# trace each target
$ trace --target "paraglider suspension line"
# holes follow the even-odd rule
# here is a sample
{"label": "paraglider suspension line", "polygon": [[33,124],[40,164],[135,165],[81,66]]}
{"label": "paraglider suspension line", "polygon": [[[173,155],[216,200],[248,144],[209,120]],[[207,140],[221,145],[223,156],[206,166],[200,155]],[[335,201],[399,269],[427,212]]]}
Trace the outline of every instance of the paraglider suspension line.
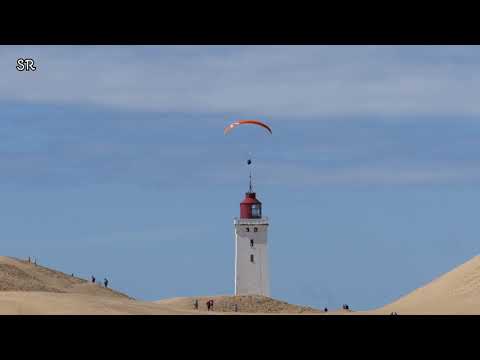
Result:
{"label": "paraglider suspension line", "polygon": [[247,161],[247,165],[249,166],[249,193],[251,193],[253,192],[252,185],[252,162],[251,157],[250,155]]}
{"label": "paraglider suspension line", "polygon": [[250,168],[249,183],[249,192],[252,193],[252,172]]}

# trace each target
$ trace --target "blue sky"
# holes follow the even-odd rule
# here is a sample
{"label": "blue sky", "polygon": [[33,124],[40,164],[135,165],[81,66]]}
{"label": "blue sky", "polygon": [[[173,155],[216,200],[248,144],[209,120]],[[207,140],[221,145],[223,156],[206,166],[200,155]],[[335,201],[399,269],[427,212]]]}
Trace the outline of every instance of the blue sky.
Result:
{"label": "blue sky", "polygon": [[[271,221],[269,236],[272,296],[295,303],[334,308],[346,303],[356,310],[382,306],[478,254],[477,206],[480,202],[480,155],[479,48],[475,46],[63,46],[54,47],[0,46],[0,202],[2,254],[21,257],[37,256],[41,263],[85,277],[109,278],[113,286],[143,300],[154,300],[167,297],[233,293],[234,257],[233,221],[249,182],[245,159],[251,151],[255,160],[255,188]],[[222,129],[231,121],[243,117],[263,119],[273,127],[272,137],[257,128],[245,126],[225,137]],[[33,57],[38,71],[24,74],[15,70],[17,57]]]}

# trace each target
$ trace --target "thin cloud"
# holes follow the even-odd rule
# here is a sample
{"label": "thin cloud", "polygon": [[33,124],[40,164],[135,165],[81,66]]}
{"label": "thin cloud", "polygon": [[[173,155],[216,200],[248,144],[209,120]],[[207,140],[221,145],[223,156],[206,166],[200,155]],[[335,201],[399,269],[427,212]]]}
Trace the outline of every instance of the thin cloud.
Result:
{"label": "thin cloud", "polygon": [[311,186],[324,185],[418,185],[449,184],[468,183],[480,181],[480,172],[476,166],[467,166],[459,167],[452,166],[434,167],[427,165],[423,167],[413,166],[409,166],[390,167],[386,166],[378,167],[368,167],[354,166],[341,169],[317,169],[295,164],[276,164],[264,165],[258,172],[259,181],[264,184],[286,185],[291,184]]}
{"label": "thin cloud", "polygon": [[[395,116],[404,114],[425,115],[476,115],[480,113],[480,105],[475,96],[480,90],[479,47],[429,46],[422,47],[386,46],[184,46],[130,47],[123,46],[23,47],[2,47],[0,54],[0,99],[10,101],[101,105],[114,108],[162,112],[185,112],[253,114],[281,118],[324,118],[362,115]],[[34,73],[20,73],[15,70],[16,57],[34,57],[39,69]]]}

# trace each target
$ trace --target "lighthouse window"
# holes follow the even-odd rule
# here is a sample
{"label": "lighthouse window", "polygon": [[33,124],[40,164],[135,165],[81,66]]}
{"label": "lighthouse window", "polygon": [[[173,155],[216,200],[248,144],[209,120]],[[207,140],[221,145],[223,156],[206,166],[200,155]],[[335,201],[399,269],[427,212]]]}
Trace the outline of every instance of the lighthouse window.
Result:
{"label": "lighthouse window", "polygon": [[254,232],[257,232],[258,230],[258,228],[256,227],[254,227]]}
{"label": "lighthouse window", "polygon": [[250,245],[253,249],[254,244],[254,240],[252,238],[250,241]]}
{"label": "lighthouse window", "polygon": [[248,226],[246,229],[246,232],[249,232],[250,231]]}
{"label": "lighthouse window", "polygon": [[261,209],[260,205],[253,204],[251,209],[252,211],[252,217],[256,218],[260,218],[261,216]]}
{"label": "lighthouse window", "polygon": [[250,260],[253,264],[254,260],[254,256],[252,253],[250,256]]}

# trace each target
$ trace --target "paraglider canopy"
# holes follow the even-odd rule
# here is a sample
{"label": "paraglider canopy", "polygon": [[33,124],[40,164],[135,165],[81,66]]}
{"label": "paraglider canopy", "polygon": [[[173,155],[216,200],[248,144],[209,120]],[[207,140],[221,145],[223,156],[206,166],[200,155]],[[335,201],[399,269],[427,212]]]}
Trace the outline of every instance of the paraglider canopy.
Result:
{"label": "paraglider canopy", "polygon": [[233,129],[241,125],[248,124],[250,124],[260,126],[264,128],[272,135],[272,131],[270,127],[266,124],[260,121],[256,120],[239,120],[234,122],[229,125],[224,129],[224,133],[225,135]]}

